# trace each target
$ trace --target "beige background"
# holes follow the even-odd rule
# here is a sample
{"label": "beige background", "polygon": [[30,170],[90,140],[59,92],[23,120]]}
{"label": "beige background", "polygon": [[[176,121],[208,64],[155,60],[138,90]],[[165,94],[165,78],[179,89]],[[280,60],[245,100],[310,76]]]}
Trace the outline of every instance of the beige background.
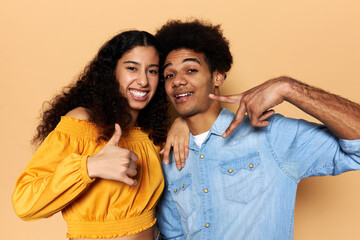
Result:
{"label": "beige background", "polygon": [[[72,1],[68,0],[58,1],[34,0],[30,1],[8,0],[0,0],[0,104],[1,162],[0,175],[1,179],[0,216],[1,239],[57,240],[65,239],[66,226],[59,213],[53,217],[33,222],[23,222],[14,214],[11,203],[11,196],[16,178],[25,167],[33,152],[29,142],[34,132],[42,103],[49,99],[65,85],[72,81],[94,55],[103,42],[120,31],[132,28],[146,30],[152,33],[169,18],[186,18],[192,16],[200,17],[222,25],[225,35],[229,38],[234,59],[234,65],[223,88],[222,93],[227,94],[241,92],[270,78],[285,74],[346,97],[360,103],[360,3],[355,0],[251,1],[240,0],[226,1],[193,0],[171,1],[134,1],[114,0],[100,1],[82,0]],[[313,178],[302,181],[299,187],[295,216],[295,240],[304,240],[360,239],[359,223],[360,219],[360,172],[352,172],[336,177]],[[289,116],[311,119],[295,108],[284,103],[277,111]],[[232,110],[236,110],[236,106],[232,106]]]}

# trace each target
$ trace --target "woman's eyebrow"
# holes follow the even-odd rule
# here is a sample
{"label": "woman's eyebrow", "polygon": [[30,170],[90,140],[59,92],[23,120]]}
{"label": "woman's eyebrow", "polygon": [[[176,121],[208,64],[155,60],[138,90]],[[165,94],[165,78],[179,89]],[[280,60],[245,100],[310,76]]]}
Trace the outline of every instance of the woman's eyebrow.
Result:
{"label": "woman's eyebrow", "polygon": [[[141,64],[135,61],[126,61],[122,63],[125,64],[132,64],[139,65]],[[151,64],[147,67],[160,67],[160,65],[158,64]]]}
{"label": "woman's eyebrow", "polygon": [[135,65],[139,65],[141,64],[135,61],[126,61],[122,63],[124,63],[124,64],[128,63],[137,64]]}

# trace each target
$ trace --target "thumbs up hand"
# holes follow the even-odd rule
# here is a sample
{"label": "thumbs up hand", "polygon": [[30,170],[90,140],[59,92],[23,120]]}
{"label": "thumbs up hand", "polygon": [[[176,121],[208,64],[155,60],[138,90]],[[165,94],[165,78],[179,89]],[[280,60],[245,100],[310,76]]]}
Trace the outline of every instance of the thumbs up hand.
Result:
{"label": "thumbs up hand", "polygon": [[97,177],[105,179],[120,181],[132,186],[136,186],[138,182],[134,178],[137,173],[137,168],[136,161],[138,160],[138,156],[133,152],[127,149],[122,148],[118,146],[122,133],[121,129],[119,124],[115,124],[115,131],[113,135],[106,145],[96,154],[88,157],[87,162],[87,168],[89,177],[93,178]]}

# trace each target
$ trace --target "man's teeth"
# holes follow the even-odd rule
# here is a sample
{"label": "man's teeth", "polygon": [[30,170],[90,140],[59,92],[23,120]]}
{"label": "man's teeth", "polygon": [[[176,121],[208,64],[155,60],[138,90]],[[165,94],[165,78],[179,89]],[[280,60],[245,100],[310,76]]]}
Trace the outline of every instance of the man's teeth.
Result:
{"label": "man's teeth", "polygon": [[134,90],[130,90],[131,93],[136,97],[143,97],[148,93],[146,92]]}
{"label": "man's teeth", "polygon": [[191,93],[185,93],[176,95],[174,96],[178,99],[181,97],[189,96],[193,94]]}

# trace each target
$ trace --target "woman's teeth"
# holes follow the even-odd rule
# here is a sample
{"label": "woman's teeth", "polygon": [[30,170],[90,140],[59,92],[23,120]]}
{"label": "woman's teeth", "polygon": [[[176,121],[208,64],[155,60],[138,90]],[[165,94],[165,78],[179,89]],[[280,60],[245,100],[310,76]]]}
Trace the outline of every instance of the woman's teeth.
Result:
{"label": "woman's teeth", "polygon": [[138,98],[143,97],[149,92],[146,91],[145,93],[144,91],[130,90],[130,93],[134,95],[136,97],[140,97]]}

